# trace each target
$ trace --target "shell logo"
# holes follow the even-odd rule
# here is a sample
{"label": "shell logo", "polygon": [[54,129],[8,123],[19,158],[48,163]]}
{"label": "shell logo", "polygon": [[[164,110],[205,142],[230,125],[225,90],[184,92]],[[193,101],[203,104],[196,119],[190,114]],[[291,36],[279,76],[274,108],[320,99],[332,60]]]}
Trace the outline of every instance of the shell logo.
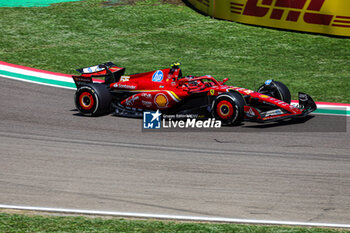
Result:
{"label": "shell logo", "polygon": [[261,98],[265,98],[266,99],[271,97],[267,95],[262,95],[264,94],[260,95]]}
{"label": "shell logo", "polygon": [[157,107],[162,108],[167,107],[168,103],[168,99],[166,95],[162,93],[160,93],[155,96],[155,100],[154,101],[157,106]]}

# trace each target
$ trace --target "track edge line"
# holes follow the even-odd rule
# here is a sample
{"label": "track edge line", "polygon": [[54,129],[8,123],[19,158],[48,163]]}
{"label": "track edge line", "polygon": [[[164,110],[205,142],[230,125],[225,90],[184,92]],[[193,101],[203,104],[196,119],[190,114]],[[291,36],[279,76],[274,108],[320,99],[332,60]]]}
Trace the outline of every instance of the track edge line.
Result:
{"label": "track edge line", "polygon": [[170,220],[189,221],[212,222],[226,223],[249,224],[274,225],[294,226],[317,227],[342,228],[350,228],[350,225],[346,224],[321,223],[307,222],[283,221],[268,220],[246,219],[233,218],[201,216],[192,216],[172,215],[160,214],[138,213],[127,212],[105,211],[92,210],[70,209],[61,208],[41,207],[24,206],[10,205],[0,204],[0,209],[23,210],[43,212],[50,212],[66,214],[72,214],[93,215],[104,216],[127,217],[142,218],[153,219]]}

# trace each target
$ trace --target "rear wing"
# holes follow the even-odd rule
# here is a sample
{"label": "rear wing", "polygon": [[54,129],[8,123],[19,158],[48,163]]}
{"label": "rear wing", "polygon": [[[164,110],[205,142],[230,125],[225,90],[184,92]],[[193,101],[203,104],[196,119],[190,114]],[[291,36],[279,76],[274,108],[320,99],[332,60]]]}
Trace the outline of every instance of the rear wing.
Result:
{"label": "rear wing", "polygon": [[107,69],[114,68],[119,68],[121,67],[117,67],[114,63],[110,62],[107,62],[105,63],[93,66],[77,69],[75,70],[82,74],[89,75],[89,74],[94,75],[98,75],[102,71],[106,71]]}
{"label": "rear wing", "polygon": [[125,73],[125,68],[116,66],[113,62],[107,62],[105,63],[93,66],[82,68],[75,70],[82,74],[79,76],[72,76],[73,79],[77,86],[80,86],[85,83],[89,83],[93,82],[92,79],[94,77],[100,78],[104,78],[104,83],[108,84],[116,82],[118,82],[123,74]]}
{"label": "rear wing", "polygon": [[72,77],[75,83],[77,88],[87,83],[93,83],[93,81],[91,77],[87,77],[77,76],[73,75]]}

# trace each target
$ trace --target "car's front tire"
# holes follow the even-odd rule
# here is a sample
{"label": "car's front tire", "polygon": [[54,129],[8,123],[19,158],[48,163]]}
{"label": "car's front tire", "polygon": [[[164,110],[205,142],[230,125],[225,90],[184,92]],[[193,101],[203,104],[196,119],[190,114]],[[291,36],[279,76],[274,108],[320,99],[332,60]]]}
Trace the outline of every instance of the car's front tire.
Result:
{"label": "car's front tire", "polygon": [[289,90],[287,86],[284,84],[280,82],[271,80],[269,80],[259,87],[257,92],[264,94],[283,101],[289,104],[291,103],[291,95]]}
{"label": "car's front tire", "polygon": [[78,87],[78,88],[75,94],[75,105],[79,112],[86,116],[99,116],[108,113],[110,109],[112,99],[110,94],[106,86],[102,84],[90,83],[92,84],[86,84],[82,86]]}
{"label": "car's front tire", "polygon": [[223,125],[237,125],[241,123],[244,119],[244,108],[245,102],[243,98],[240,93],[234,92],[229,92],[218,95],[212,103],[212,107],[211,109],[212,115],[216,120],[220,120],[221,121]]}

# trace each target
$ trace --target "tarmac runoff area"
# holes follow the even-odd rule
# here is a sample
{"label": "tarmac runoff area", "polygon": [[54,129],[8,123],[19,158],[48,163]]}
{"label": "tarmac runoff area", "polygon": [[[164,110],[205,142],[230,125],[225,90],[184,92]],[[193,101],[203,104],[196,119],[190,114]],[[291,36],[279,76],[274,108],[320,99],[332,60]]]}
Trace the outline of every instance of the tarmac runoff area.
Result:
{"label": "tarmac runoff area", "polygon": [[348,117],[333,115],[317,115],[302,123],[262,126],[247,123],[228,132],[192,133],[171,132],[145,133],[141,131],[142,120],[109,116],[94,118],[80,117],[74,108],[73,98],[75,90],[40,85],[0,77],[0,148],[2,161],[0,165],[0,202],[3,206],[40,207],[108,212],[133,213],[166,216],[193,216],[205,218],[217,218],[281,222],[289,222],[345,225],[350,222],[350,141]]}

